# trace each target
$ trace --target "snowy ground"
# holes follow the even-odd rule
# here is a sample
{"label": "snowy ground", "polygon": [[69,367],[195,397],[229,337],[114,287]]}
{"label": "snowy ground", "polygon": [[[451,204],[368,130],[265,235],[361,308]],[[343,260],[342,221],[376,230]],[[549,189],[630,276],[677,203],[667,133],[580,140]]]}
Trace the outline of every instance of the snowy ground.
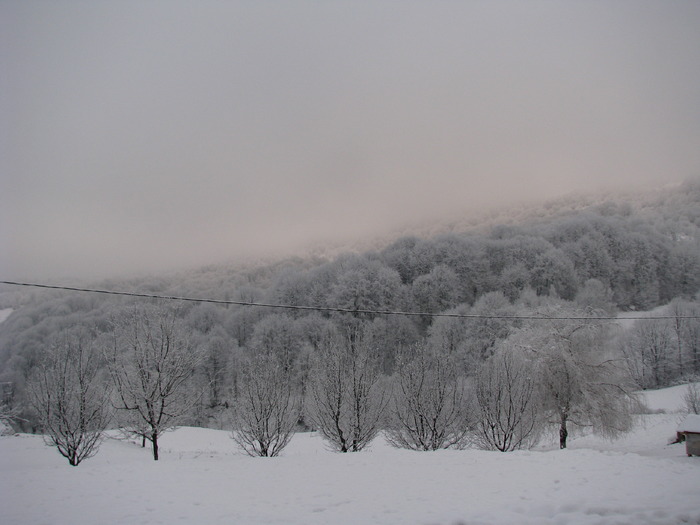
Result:
{"label": "snowy ground", "polygon": [[620,312],[618,315],[618,323],[623,330],[629,330],[634,326],[639,318],[668,315],[669,305],[663,305],[647,311],[634,311]]}
{"label": "snowy ground", "polygon": [[329,452],[316,434],[298,434],[280,458],[251,458],[239,453],[227,432],[184,427],[164,437],[160,462],[149,460],[149,451],[131,443],[109,438],[96,456],[73,469],[54,449],[44,446],[40,437],[27,435],[0,438],[0,523],[15,524],[175,524],[471,524],[700,524],[700,457],[687,458],[683,444],[668,445],[683,414],[675,412],[681,388],[645,394],[651,406],[668,412],[644,416],[639,428],[621,440],[610,442],[591,436],[573,439],[569,450],[561,451],[548,444],[537,451],[502,453],[472,450],[425,453],[395,450],[379,439],[369,451],[346,455]]}
{"label": "snowy ground", "polygon": [[13,311],[13,309],[9,308],[5,308],[7,309],[0,309],[0,323],[4,322],[9,316]]}

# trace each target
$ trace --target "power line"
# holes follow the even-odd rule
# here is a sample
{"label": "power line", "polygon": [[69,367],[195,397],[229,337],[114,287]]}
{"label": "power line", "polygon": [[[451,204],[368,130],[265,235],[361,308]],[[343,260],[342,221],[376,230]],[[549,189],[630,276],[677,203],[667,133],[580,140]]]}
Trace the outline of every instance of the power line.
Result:
{"label": "power line", "polygon": [[0,281],[0,284],[8,285],[100,294],[177,301],[266,308],[359,314],[452,318],[467,319],[497,319],[520,320],[606,320],[610,321],[631,320],[695,319],[700,319],[700,316],[680,316],[648,315],[628,316],[621,318],[614,316],[544,316],[522,315],[471,314],[449,313],[437,313],[385,310],[357,309],[301,305],[290,305],[241,301],[175,296],[134,292],[75,287],[11,281]]}

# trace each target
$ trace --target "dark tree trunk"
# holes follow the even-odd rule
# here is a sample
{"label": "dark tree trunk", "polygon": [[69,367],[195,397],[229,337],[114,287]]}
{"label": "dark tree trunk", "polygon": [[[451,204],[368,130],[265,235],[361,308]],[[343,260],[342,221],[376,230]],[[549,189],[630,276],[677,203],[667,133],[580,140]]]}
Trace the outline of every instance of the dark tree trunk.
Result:
{"label": "dark tree trunk", "polygon": [[559,433],[560,437],[560,449],[565,449],[567,446],[567,439],[568,435],[567,424],[567,417],[562,417],[560,423],[560,429]]}
{"label": "dark tree trunk", "polygon": [[158,433],[153,431],[152,436],[152,440],[153,456],[156,461],[159,459],[158,440]]}

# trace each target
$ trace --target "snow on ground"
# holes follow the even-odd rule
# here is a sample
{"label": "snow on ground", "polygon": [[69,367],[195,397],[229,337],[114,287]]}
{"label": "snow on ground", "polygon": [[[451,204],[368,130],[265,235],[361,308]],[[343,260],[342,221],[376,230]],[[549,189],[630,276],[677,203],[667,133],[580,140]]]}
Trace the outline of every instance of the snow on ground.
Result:
{"label": "snow on ground", "polygon": [[689,385],[685,384],[654,391],[645,391],[641,392],[642,399],[648,408],[652,411],[681,412],[684,410],[685,404],[683,400],[683,396],[687,390]]}
{"label": "snow on ground", "polygon": [[700,415],[692,414],[686,416],[677,429],[679,432],[700,433]]}
{"label": "snow on ground", "polygon": [[[545,524],[700,524],[700,457],[686,457],[683,444],[668,445],[683,414],[670,412],[646,415],[636,431],[612,443],[593,436],[574,438],[569,450],[556,450],[554,440],[535,451],[504,453],[473,450],[424,453],[394,449],[377,439],[371,450],[347,455],[330,452],[316,433],[297,434],[280,458],[251,458],[240,453],[226,431],[182,428],[163,436],[160,462],[151,461],[148,450],[130,442],[109,438],[96,456],[73,468],[38,436],[24,435],[0,438],[0,522],[10,524],[171,524],[178,523],[219,524]],[[657,404],[671,395],[666,391],[644,394]]]}
{"label": "snow on ground", "polygon": [[624,330],[629,330],[634,326],[639,318],[668,315],[669,304],[659,306],[651,310],[645,311],[634,311],[620,312],[618,315],[618,323],[622,328]]}
{"label": "snow on ground", "polygon": [[0,323],[4,322],[12,313],[14,310],[11,308],[7,308],[5,309],[0,309]]}

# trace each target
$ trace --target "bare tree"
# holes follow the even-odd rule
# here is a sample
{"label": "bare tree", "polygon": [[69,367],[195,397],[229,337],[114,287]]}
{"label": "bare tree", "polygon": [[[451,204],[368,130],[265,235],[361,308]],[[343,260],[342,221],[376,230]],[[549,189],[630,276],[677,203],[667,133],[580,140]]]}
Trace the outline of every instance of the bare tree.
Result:
{"label": "bare tree", "polygon": [[683,343],[683,335],[687,322],[684,318],[686,311],[685,301],[677,298],[672,301],[669,305],[669,311],[671,318],[670,322],[673,333],[676,350],[675,362],[674,366],[676,374],[674,374],[682,377],[685,373]]}
{"label": "bare tree", "polygon": [[671,304],[671,311],[673,326],[676,338],[679,357],[679,370],[681,374],[685,376],[700,375],[700,317],[700,303],[680,300],[674,300]]}
{"label": "bare tree", "polygon": [[688,353],[689,363],[688,367],[695,376],[700,377],[700,304],[694,303],[686,314],[696,316],[696,318],[690,320],[685,324],[682,334],[684,345]]}
{"label": "bare tree", "polygon": [[415,450],[433,450],[464,447],[468,442],[472,412],[464,379],[458,373],[458,367],[453,355],[440,348],[430,348],[423,344],[417,344],[399,354],[397,361],[397,372],[394,378],[393,393],[390,410],[387,438],[393,446]]}
{"label": "bare tree", "polygon": [[349,328],[345,338],[328,334],[321,349],[316,356],[308,387],[307,419],[333,448],[341,452],[358,451],[367,446],[379,432],[381,419],[386,402],[386,389],[381,380],[377,352],[366,345],[357,329]]}
{"label": "bare tree", "polygon": [[12,425],[17,418],[18,409],[10,408],[5,402],[0,402],[0,435],[9,435],[13,433]]}
{"label": "bare tree", "polygon": [[240,392],[234,407],[234,420],[233,438],[250,456],[277,456],[291,440],[301,412],[300,400],[293,390],[291,372],[277,355],[268,352],[256,355],[243,361],[240,371],[241,375],[239,386]]}
{"label": "bare tree", "polygon": [[687,412],[691,414],[700,414],[700,387],[698,383],[689,383],[683,395],[683,399]]}
{"label": "bare tree", "polygon": [[[491,318],[487,317],[473,319],[465,325],[466,332],[464,342],[464,348],[467,358],[466,366],[468,370],[475,370],[479,365],[493,354],[497,344],[500,340],[505,339],[517,324],[511,319],[504,318],[514,314],[516,309],[501,292],[490,292],[480,297],[469,312],[470,314],[492,316]],[[499,315],[504,317],[498,319]]]}
{"label": "bare tree", "polygon": [[112,353],[109,357],[111,375],[116,387],[117,398],[116,407],[127,414],[126,423],[134,426],[135,432],[151,441],[154,461],[159,459],[158,439],[166,431],[177,425],[197,399],[185,387],[199,360],[199,351],[190,344],[178,321],[175,310],[161,309],[150,306],[142,306],[127,311],[122,317],[115,321]]}
{"label": "bare tree", "polygon": [[95,455],[103,438],[103,433],[112,418],[109,401],[109,389],[100,376],[100,356],[92,344],[92,340],[86,332],[80,332],[76,334],[64,334],[50,346],[44,361],[37,369],[30,385],[30,398],[44,432],[47,444],[56,447],[61,455],[68,459],[69,465],[76,466],[83,460]]}
{"label": "bare tree", "polygon": [[493,356],[480,367],[476,377],[476,396],[479,413],[477,428],[477,438],[482,447],[503,452],[532,447],[537,443],[542,429],[541,405],[538,393],[536,371],[535,366],[523,356],[520,348],[505,341]]}
{"label": "bare tree", "polygon": [[19,422],[25,422],[26,420],[20,416],[20,408],[12,405],[12,400],[14,392],[14,386],[12,381],[4,381],[0,383],[0,435],[10,435],[14,433],[14,425]]}
{"label": "bare tree", "polygon": [[642,320],[637,322],[624,339],[622,349],[631,375],[642,388],[656,388],[668,385],[673,373],[672,358],[674,351],[673,331],[670,323],[666,320]]}

